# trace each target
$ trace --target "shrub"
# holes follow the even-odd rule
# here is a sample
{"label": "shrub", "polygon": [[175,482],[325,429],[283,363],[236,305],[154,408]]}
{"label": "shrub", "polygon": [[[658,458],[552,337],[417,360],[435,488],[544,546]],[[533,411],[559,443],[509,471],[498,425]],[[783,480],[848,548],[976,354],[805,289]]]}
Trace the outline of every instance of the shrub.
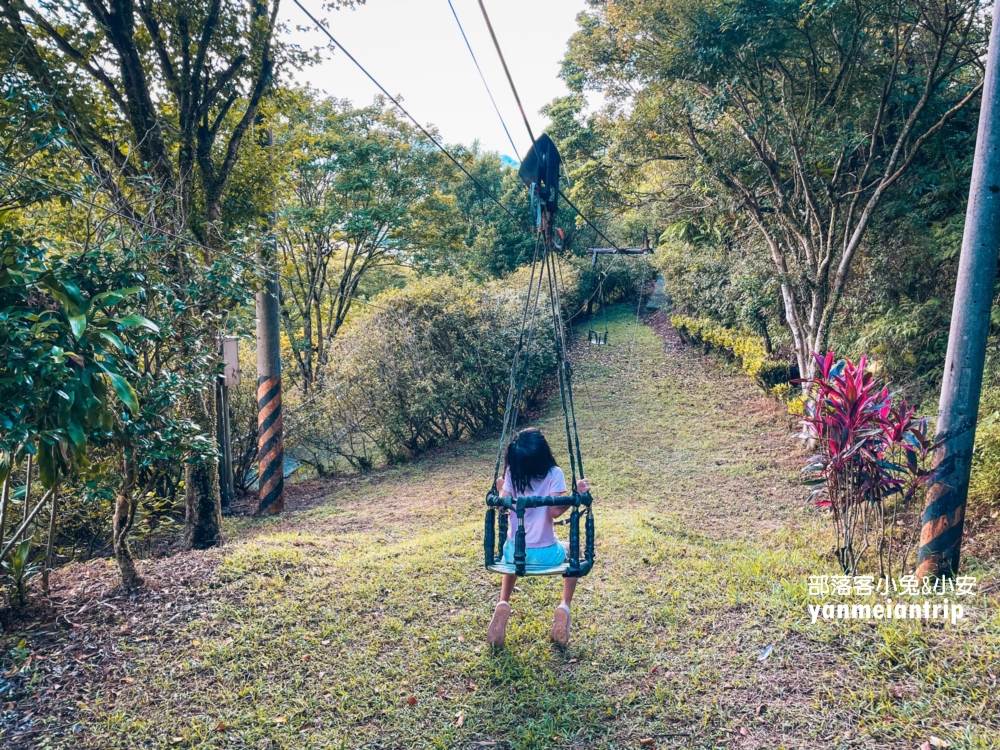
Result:
{"label": "shrub", "polygon": [[[365,470],[380,461],[397,462],[441,443],[496,430],[502,422],[509,387],[511,358],[517,345],[527,284],[527,268],[506,279],[483,286],[448,277],[422,279],[380,295],[342,329],[330,351],[330,363],[323,375],[321,389],[297,404],[289,400],[286,444],[291,455],[322,473],[331,473],[342,467]],[[522,403],[530,406],[554,368],[555,356],[549,311],[543,298],[539,306]],[[562,268],[567,299],[577,295],[579,272],[572,265]]]}
{"label": "shrub", "polygon": [[994,505],[1000,501],[1000,391],[994,374],[992,381],[983,387],[976,430],[969,494],[971,499]]}
{"label": "shrub", "polygon": [[[572,316],[586,310],[588,302],[598,302],[591,296],[603,277],[603,296],[606,304],[611,304],[628,299],[637,299],[644,285],[656,275],[656,270],[649,258],[643,255],[627,256],[602,256],[595,265],[590,258],[573,258],[567,266],[575,268],[578,275],[578,283],[569,286],[571,293],[564,300],[565,308]],[[606,257],[611,260],[601,260]]]}
{"label": "shrub", "polygon": [[9,552],[8,559],[3,560],[0,564],[6,572],[11,592],[11,602],[16,606],[23,606],[27,600],[27,586],[29,581],[41,572],[41,567],[39,563],[31,560],[31,540],[25,539]]}
{"label": "shrub", "polygon": [[[927,439],[927,420],[915,417],[915,411],[903,398],[894,404],[886,386],[865,370],[866,360],[863,355],[857,365],[847,360],[835,361],[833,353],[829,351],[824,357],[814,353],[820,375],[804,381],[809,387],[810,399],[801,437],[819,444],[820,452],[809,459],[805,468],[806,483],[815,487],[811,496],[817,506],[830,509],[836,536],[836,554],[845,574],[853,576],[870,548],[874,546],[878,554],[880,575],[888,575],[892,565],[892,549],[889,536],[896,528],[893,522],[887,530],[885,502],[894,497],[903,507],[911,501],[919,488],[932,478],[926,464],[933,447]],[[901,565],[905,567],[905,553]]]}
{"label": "shrub", "polygon": [[[936,396],[946,352],[949,323],[950,305],[939,296],[920,303],[904,298],[893,302],[893,306],[858,327],[856,338],[849,344],[850,351],[865,353],[871,366],[875,364],[886,377],[905,385],[907,392],[921,397]],[[842,335],[851,336],[849,330]]]}
{"label": "shrub", "polygon": [[780,398],[789,389],[780,387],[798,376],[797,369],[792,365],[772,358],[767,352],[762,340],[755,335],[727,328],[711,320],[677,315],[671,317],[671,323],[684,341],[693,344],[700,345],[706,353],[716,351],[738,362],[747,376],[766,392]]}

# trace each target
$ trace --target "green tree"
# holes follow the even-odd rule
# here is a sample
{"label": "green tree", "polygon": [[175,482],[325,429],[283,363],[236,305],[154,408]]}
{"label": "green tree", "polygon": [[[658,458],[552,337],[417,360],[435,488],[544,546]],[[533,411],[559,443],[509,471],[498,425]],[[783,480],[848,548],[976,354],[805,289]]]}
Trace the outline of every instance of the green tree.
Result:
{"label": "green tree", "polygon": [[[129,433],[141,409],[133,384],[138,377],[131,342],[136,328],[159,334],[158,326],[134,310],[145,293],[139,286],[117,287],[120,274],[108,273],[108,254],[93,249],[80,254],[59,253],[49,244],[29,237],[19,229],[0,230],[0,480],[29,454],[34,455],[42,486],[56,493],[56,486],[89,466],[93,444],[107,443],[107,435]],[[115,517],[115,552],[127,587],[140,584],[126,539],[134,516],[134,501],[121,499]],[[135,460],[131,450],[125,450],[127,467]],[[127,275],[133,280],[142,276],[135,271]]]}
{"label": "green tree", "polygon": [[278,242],[283,272],[284,328],[290,340],[301,384],[306,392],[316,384],[327,361],[329,345],[346,320],[363,283],[381,269],[412,265],[434,268],[445,255],[453,254],[462,243],[456,220],[454,197],[444,190],[449,169],[438,150],[379,100],[369,107],[355,108],[348,102],[321,100],[303,93],[275,136],[282,164]]}
{"label": "green tree", "polygon": [[453,264],[451,270],[464,270],[481,279],[505,276],[533,258],[535,238],[530,229],[533,225],[524,185],[513,167],[502,165],[499,155],[489,152],[482,152],[476,143],[470,148],[456,150],[472,175],[514,215],[509,215],[466,176],[456,172],[449,189],[455,196],[461,223],[464,229],[465,243],[461,258]]}
{"label": "green tree", "polygon": [[728,215],[734,231],[746,226],[772,263],[800,371],[812,373],[811,350],[824,350],[852,267],[879,207],[914,167],[927,144],[941,138],[945,129],[979,95],[987,30],[981,4],[970,0],[835,1],[822,4],[792,0],[744,0],[735,3],[634,0],[613,3],[598,0],[572,40],[563,73],[574,89],[603,89],[616,116],[606,123],[609,147],[601,156],[619,194],[659,202],[668,215],[699,211]]}
{"label": "green tree", "polygon": [[[192,388],[184,406],[187,416],[207,435],[214,435],[214,359],[203,354],[213,351],[219,315],[233,299],[221,291],[236,292],[232,285],[203,286],[202,280],[218,281],[212,272],[226,246],[226,195],[241,149],[252,133],[264,95],[272,84],[277,64],[299,53],[274,41],[279,0],[229,4],[216,0],[150,2],[146,0],[61,0],[37,6],[20,0],[0,0],[0,48],[17,51],[16,66],[47,99],[66,135],[122,215],[140,218],[176,235],[186,235],[198,241],[164,257],[182,313],[178,320],[174,367],[203,388]],[[216,458],[194,453],[185,464],[186,544],[197,548],[211,546],[222,537]]]}

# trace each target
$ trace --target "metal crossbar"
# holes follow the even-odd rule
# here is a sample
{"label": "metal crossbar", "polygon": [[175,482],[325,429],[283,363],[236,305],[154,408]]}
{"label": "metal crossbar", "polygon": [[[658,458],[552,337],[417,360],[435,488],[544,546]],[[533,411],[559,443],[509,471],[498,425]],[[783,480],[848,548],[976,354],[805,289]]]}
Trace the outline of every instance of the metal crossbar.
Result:
{"label": "metal crossbar", "polygon": [[[565,577],[584,577],[591,571],[594,562],[595,526],[591,508],[593,499],[589,492],[557,496],[501,497],[494,491],[486,497],[488,509],[486,514],[484,540],[484,557],[485,567],[493,572],[504,573],[512,572],[518,576],[553,575],[561,573]],[[526,564],[526,532],[523,515],[527,509],[540,507],[572,507],[569,523],[569,547],[567,561],[562,565],[549,568],[539,568]],[[518,518],[518,528],[515,533],[513,570],[508,570],[509,564],[503,562],[503,546],[508,534],[508,516],[511,512]],[[581,556],[580,541],[580,515],[585,516],[584,543]]]}

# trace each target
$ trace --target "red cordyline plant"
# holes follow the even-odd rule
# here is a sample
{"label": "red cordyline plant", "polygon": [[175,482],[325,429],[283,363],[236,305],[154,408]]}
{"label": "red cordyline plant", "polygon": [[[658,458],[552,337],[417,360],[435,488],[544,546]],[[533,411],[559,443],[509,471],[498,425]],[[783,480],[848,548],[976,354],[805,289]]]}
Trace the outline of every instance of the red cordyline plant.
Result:
{"label": "red cordyline plant", "polygon": [[[836,534],[838,560],[846,575],[855,575],[866,553],[874,545],[878,554],[880,575],[888,575],[892,565],[891,529],[896,528],[896,514],[907,506],[921,487],[931,480],[927,459],[935,447],[927,440],[927,419],[915,417],[915,410],[902,398],[895,402],[887,387],[866,371],[866,359],[863,355],[857,363],[835,359],[832,351],[825,355],[813,354],[818,366],[818,376],[801,381],[810,387],[802,437],[818,445],[820,452],[809,459],[804,470],[809,485],[815,485],[810,498],[819,507],[830,509]],[[908,547],[901,557],[901,568],[906,566]],[[887,503],[891,500],[891,517],[887,519]]]}

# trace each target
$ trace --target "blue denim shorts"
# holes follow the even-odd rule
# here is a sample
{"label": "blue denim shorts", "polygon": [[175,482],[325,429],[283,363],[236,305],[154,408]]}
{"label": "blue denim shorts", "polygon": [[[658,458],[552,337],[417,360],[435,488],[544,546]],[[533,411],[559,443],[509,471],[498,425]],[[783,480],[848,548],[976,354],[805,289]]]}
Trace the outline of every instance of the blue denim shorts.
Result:
{"label": "blue denim shorts", "polygon": [[[567,554],[566,546],[558,542],[548,547],[526,549],[526,564],[531,567],[546,568],[559,566],[566,560]],[[514,542],[509,540],[504,545],[503,553],[504,563],[514,564]]]}

